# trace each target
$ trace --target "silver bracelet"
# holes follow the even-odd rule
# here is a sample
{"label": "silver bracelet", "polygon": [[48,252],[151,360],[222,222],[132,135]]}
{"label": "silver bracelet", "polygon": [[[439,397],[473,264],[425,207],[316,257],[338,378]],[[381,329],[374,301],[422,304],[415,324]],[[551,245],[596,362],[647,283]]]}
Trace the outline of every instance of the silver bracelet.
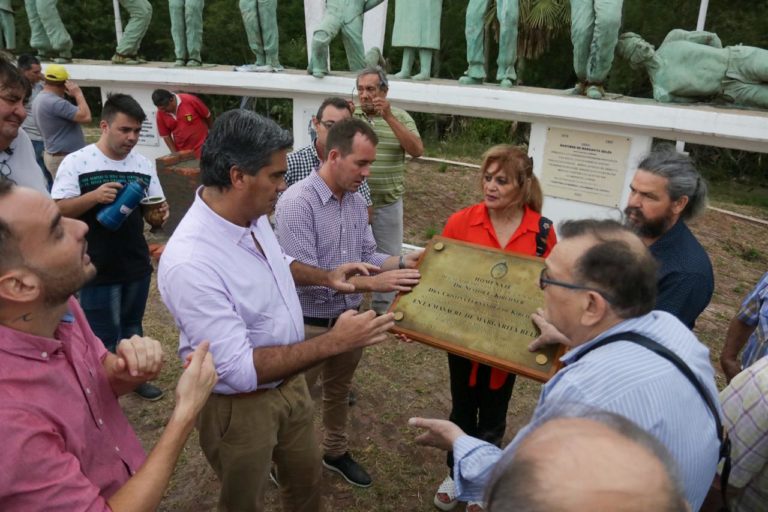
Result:
{"label": "silver bracelet", "polygon": [[406,267],[403,254],[399,258],[399,265],[398,263],[399,269],[405,269]]}

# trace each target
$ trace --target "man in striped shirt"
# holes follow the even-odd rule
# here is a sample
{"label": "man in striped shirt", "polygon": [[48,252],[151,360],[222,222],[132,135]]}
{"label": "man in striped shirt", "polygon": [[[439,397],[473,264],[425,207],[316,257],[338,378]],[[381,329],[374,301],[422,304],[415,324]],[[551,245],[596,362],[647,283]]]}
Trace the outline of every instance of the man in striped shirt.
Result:
{"label": "man in striped shirt", "polygon": [[[719,446],[714,419],[703,399],[681,371],[657,353],[622,338],[615,342],[590,351],[591,347],[609,336],[636,333],[656,341],[685,362],[711,398],[716,397],[714,374],[707,349],[684,324],[668,312],[652,311],[656,297],[656,263],[640,239],[626,228],[611,220],[566,221],[560,228],[561,240],[548,257],[538,285],[544,290],[544,310],[539,312],[565,336],[570,350],[561,359],[564,366],[543,388],[531,423],[522,429],[506,449],[514,451],[530,429],[552,404],[579,403],[624,416],[657,438],[668,450],[677,464],[686,498],[694,511],[700,509],[716,470]],[[463,501],[481,500],[492,470],[503,452],[497,447],[466,435],[455,425],[447,421],[413,418],[410,424],[429,429],[419,441],[443,449],[453,449],[455,460],[454,472],[458,498]]]}
{"label": "man in striped shirt", "polygon": [[[319,107],[316,115],[312,118],[310,130],[312,141],[309,145],[287,154],[288,169],[285,176],[286,185],[289,187],[309,176],[313,172],[318,170],[326,156],[326,141],[328,132],[335,123],[352,117],[353,106],[345,99],[337,97],[329,97],[324,100]],[[357,191],[365,198],[370,220],[373,212],[370,189],[365,178]]]}
{"label": "man in striped shirt", "polygon": [[[728,488],[729,504],[733,512],[768,512],[768,357],[766,355],[734,377],[732,381],[720,394],[724,420],[723,425],[727,429],[731,444],[732,465]],[[719,488],[709,497],[720,498]]]}
{"label": "man in striped shirt", "polygon": [[[376,161],[371,167],[371,174],[368,180],[370,186],[374,209],[372,224],[374,236],[378,247],[387,254],[397,255],[401,253],[403,238],[403,201],[405,165],[405,152],[414,158],[423,155],[423,145],[415,123],[406,111],[391,106],[387,98],[389,84],[386,75],[379,66],[362,70],[357,76],[356,87],[360,105],[356,107],[354,115],[368,122],[378,137],[379,141],[376,151]],[[394,297],[393,293],[374,293],[372,299],[372,308],[379,314],[385,312]]]}
{"label": "man in striped shirt", "polygon": [[[419,274],[415,268],[420,252],[413,252],[403,256],[378,252],[369,223],[365,201],[357,192],[376,157],[377,136],[369,125],[361,120],[350,119],[337,122],[330,128],[327,138],[327,158],[320,169],[283,193],[276,207],[276,235],[284,251],[299,262],[321,268],[333,268],[341,264],[361,261],[381,268],[382,272],[371,276],[355,276],[349,280],[355,285],[355,294],[343,294],[326,287],[314,286],[299,286],[297,290],[303,313],[307,339],[324,334],[329,330],[344,311],[359,308],[362,298],[360,292],[379,291],[407,291],[418,282]],[[322,372],[323,399],[324,449],[323,463],[325,467],[342,475],[349,483],[362,487],[369,487],[373,481],[367,473],[349,454],[346,430],[348,410],[348,396],[354,372],[362,355],[361,347],[328,358],[306,373],[310,388]]]}

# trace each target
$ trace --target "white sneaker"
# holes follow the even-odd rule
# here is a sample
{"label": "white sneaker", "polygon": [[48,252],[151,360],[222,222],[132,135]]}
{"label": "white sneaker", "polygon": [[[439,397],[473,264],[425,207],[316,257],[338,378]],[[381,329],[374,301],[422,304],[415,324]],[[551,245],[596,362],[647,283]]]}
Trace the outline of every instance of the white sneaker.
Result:
{"label": "white sneaker", "polygon": [[[450,511],[454,509],[458,503],[456,496],[456,492],[454,480],[448,475],[440,485],[434,497],[433,504],[439,509],[445,511]],[[443,495],[449,499],[447,502],[440,499],[440,495]]]}
{"label": "white sneaker", "polygon": [[466,508],[466,512],[484,512],[486,507],[485,503],[481,501],[470,501],[469,503],[468,501]]}

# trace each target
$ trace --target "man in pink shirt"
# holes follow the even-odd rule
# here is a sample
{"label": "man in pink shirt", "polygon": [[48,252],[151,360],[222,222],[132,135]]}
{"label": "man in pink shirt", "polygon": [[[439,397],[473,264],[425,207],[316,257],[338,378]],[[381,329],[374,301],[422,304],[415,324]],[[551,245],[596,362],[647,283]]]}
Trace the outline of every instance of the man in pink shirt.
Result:
{"label": "man in pink shirt", "polygon": [[217,379],[207,342],[202,344],[187,358],[188,368],[180,379],[176,391],[176,406],[166,428],[152,452],[146,457],[139,441],[122,412],[116,397],[159,375],[164,355],[158,341],[137,335],[120,342],[114,355],[108,352],[89,327],[84,314],[72,294],[97,273],[86,251],[86,223],[62,216],[53,200],[39,192],[0,180],[0,378],[0,510],[54,510],[91,511],[151,510],[158,506],[179,455],[199,413]]}

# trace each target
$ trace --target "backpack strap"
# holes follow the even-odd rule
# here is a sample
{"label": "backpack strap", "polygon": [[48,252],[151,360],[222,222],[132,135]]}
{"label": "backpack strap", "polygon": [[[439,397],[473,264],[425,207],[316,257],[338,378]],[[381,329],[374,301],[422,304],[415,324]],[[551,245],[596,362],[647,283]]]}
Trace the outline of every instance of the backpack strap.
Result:
{"label": "backpack strap", "polygon": [[717,409],[715,400],[709,393],[687,364],[676,354],[666,347],[652,339],[636,332],[627,331],[612,335],[600,340],[575,356],[572,362],[576,362],[592,351],[614,342],[625,341],[640,345],[672,363],[691,383],[705,403],[715,421],[718,439],[720,443],[719,459],[724,461],[720,478],[723,510],[728,511],[727,498],[727,489],[731,466],[731,446],[727,432],[723,426]]}
{"label": "backpack strap", "polygon": [[542,215],[539,220],[539,231],[536,236],[536,256],[542,257],[546,251],[547,246],[547,242],[550,230],[552,226],[552,221]]}

